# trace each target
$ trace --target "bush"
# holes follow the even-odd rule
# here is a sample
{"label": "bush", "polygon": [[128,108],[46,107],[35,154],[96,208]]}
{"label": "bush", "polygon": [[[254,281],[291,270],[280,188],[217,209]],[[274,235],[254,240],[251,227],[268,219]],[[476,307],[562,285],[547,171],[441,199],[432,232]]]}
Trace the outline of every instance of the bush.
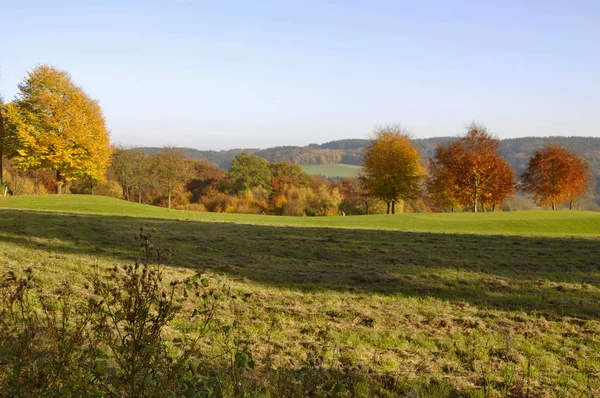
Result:
{"label": "bush", "polygon": [[162,271],[158,263],[151,263],[151,255],[156,254],[158,260],[166,254],[155,250],[150,242],[151,234],[141,230],[137,237],[143,256],[127,267],[112,267],[108,275],[103,275],[97,270],[84,285],[85,290],[77,293],[67,282],[51,293],[45,293],[36,288],[33,268],[28,268],[21,277],[10,270],[0,285],[0,396],[37,396],[54,397],[92,395],[103,396],[150,397],[171,395],[183,392],[182,369],[188,365],[195,348],[194,341],[184,347],[174,357],[170,354],[164,337],[166,327],[181,309],[181,305],[189,297],[187,285],[200,300],[194,302],[194,315],[204,319],[199,325],[207,325],[214,315],[214,299],[206,293],[210,280],[204,277],[199,284],[193,280],[170,282],[168,287],[164,285]]}

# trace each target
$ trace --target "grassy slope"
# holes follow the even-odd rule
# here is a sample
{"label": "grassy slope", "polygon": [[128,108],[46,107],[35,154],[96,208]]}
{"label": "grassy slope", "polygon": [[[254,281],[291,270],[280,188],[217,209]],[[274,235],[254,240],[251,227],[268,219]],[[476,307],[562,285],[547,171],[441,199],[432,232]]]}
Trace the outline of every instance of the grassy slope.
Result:
{"label": "grassy slope", "polygon": [[[36,285],[49,290],[65,279],[81,286],[82,274],[98,264],[101,269],[130,262],[137,227],[156,227],[155,245],[175,249],[176,255],[169,261],[168,278],[180,278],[198,272],[214,273],[241,296],[236,315],[224,309],[223,318],[231,320],[237,317],[257,359],[270,356],[276,365],[287,365],[289,358],[301,359],[324,346],[331,364],[361,366],[361,371],[386,372],[409,389],[439,383],[449,383],[462,394],[482,397],[484,386],[489,396],[500,396],[510,390],[514,396],[540,396],[546,392],[556,396],[597,396],[600,392],[600,291],[598,214],[585,212],[526,212],[483,214],[449,214],[316,218],[288,218],[177,212],[100,197],[80,196],[9,198],[0,201],[0,207],[82,211],[78,214],[5,209],[0,210],[0,270],[20,270],[30,265],[36,269]],[[172,332],[195,329],[188,319],[177,319]],[[411,229],[431,232],[355,229],[351,227]],[[202,220],[242,222],[247,224],[192,222],[195,217]],[[552,237],[530,236],[550,232]],[[581,233],[586,237],[566,236]]]}
{"label": "grassy slope", "polygon": [[357,177],[361,169],[361,166],[344,164],[330,164],[326,165],[301,165],[302,169],[307,173],[311,175],[322,175],[329,178],[334,177]]}
{"label": "grassy slope", "polygon": [[146,217],[168,218],[207,221],[243,223],[243,224],[315,227],[377,229],[384,229],[429,232],[496,234],[552,235],[558,236],[573,235],[600,235],[600,213],[580,211],[533,211],[482,213],[435,213],[405,214],[393,216],[381,215],[337,217],[291,217],[232,214],[205,213],[164,209],[158,207],[138,204],[101,196],[75,195],[60,195],[11,197],[0,199],[0,208],[63,211]]}

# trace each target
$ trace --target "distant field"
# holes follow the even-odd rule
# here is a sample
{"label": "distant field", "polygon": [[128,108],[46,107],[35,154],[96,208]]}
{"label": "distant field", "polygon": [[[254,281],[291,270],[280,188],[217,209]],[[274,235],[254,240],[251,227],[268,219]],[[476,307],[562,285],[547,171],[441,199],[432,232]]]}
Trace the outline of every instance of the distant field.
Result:
{"label": "distant field", "polygon": [[430,232],[458,233],[497,234],[573,236],[580,235],[600,235],[600,212],[574,211],[533,211],[478,213],[425,213],[403,214],[391,216],[386,215],[321,217],[287,217],[267,215],[208,213],[173,210],[152,206],[139,204],[102,196],[80,195],[41,195],[37,196],[23,196],[0,198],[0,208],[61,211],[105,214],[138,217],[151,217],[262,225],[312,227],[378,229]]}
{"label": "distant field", "polygon": [[359,173],[362,168],[361,166],[344,164],[330,164],[328,165],[301,165],[302,169],[308,174],[313,175],[322,175],[328,178],[339,177],[343,178],[350,177],[357,177]]}
{"label": "distant field", "polygon": [[[275,366],[289,366],[290,359],[303,360],[320,351],[328,366],[349,369],[381,382],[393,394],[357,393],[353,396],[485,397],[600,396],[600,270],[600,213],[552,211],[473,214],[414,214],[383,216],[301,218],[182,212],[141,205],[104,197],[66,195],[5,198],[0,203],[0,273],[34,267],[37,287],[50,290],[63,280],[82,287],[85,273],[97,266],[102,270],[130,264],[136,243],[133,238],[140,226],[157,229],[153,244],[162,249],[175,249],[167,267],[168,279],[180,279],[198,272],[214,275],[238,296],[234,310],[223,309],[220,314],[225,322],[236,320],[258,363],[268,359]],[[190,318],[175,319],[170,336],[195,329]],[[218,336],[208,336],[204,346],[207,351],[218,349]],[[255,378],[261,379],[261,366],[257,366]]]}

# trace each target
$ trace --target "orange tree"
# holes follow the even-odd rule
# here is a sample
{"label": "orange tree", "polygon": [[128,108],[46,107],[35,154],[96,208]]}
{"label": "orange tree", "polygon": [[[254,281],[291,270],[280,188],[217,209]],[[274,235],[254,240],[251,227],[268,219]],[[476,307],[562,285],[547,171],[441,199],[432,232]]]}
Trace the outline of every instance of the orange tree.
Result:
{"label": "orange tree", "polygon": [[399,126],[393,125],[380,128],[375,131],[374,137],[367,146],[364,156],[364,161],[363,173],[360,178],[362,186],[371,196],[379,198],[387,203],[387,214],[395,214],[395,205],[398,200],[406,200],[416,197],[421,189],[421,184],[425,176],[420,160],[420,155],[418,150],[412,143],[406,131]]}
{"label": "orange tree", "polygon": [[430,174],[427,181],[428,193],[442,205],[454,207],[459,204],[476,212],[480,209],[485,210],[485,205],[491,205],[493,209],[514,192],[514,173],[499,151],[499,141],[490,134],[485,127],[473,123],[468,128],[467,134],[461,138],[438,146],[429,166]]}
{"label": "orange tree", "polygon": [[571,210],[575,199],[581,196],[587,191],[589,184],[589,164],[574,153],[557,144],[550,144],[536,151],[529,160],[527,170],[522,174],[523,190],[533,194],[538,205],[549,206],[554,210],[558,203],[568,202]]}
{"label": "orange tree", "polygon": [[108,133],[100,106],[79,87],[73,83],[68,73],[46,65],[39,65],[31,71],[19,86],[19,92],[16,99],[7,106],[5,118],[5,133],[0,144],[5,156],[12,158],[15,166],[22,170],[56,170],[58,194],[67,181],[74,179],[89,178],[93,180],[102,179],[110,161],[111,153]]}
{"label": "orange tree", "polygon": [[453,172],[454,168],[450,167],[452,163],[452,154],[454,153],[457,141],[446,145],[442,144],[438,145],[435,150],[434,156],[430,159],[428,164],[429,174],[425,182],[426,191],[429,197],[436,201],[442,208],[450,208],[454,212],[455,208],[461,206],[461,202],[459,197],[460,192],[456,187],[455,176]]}

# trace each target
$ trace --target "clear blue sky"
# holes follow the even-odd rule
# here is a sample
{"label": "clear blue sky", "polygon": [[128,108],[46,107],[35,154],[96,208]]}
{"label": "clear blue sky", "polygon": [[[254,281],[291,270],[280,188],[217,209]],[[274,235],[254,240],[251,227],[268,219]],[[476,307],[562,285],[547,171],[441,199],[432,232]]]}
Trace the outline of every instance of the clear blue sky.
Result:
{"label": "clear blue sky", "polygon": [[38,63],[47,63],[70,72],[74,80],[102,104],[113,142],[128,145],[170,145],[209,149],[309,144],[344,138],[365,138],[376,125],[400,121],[416,138],[460,134],[472,120],[485,124],[501,138],[536,135],[600,136],[600,1],[533,0],[517,1],[249,1],[18,1],[0,0],[0,89],[6,99],[14,98],[17,83]]}

